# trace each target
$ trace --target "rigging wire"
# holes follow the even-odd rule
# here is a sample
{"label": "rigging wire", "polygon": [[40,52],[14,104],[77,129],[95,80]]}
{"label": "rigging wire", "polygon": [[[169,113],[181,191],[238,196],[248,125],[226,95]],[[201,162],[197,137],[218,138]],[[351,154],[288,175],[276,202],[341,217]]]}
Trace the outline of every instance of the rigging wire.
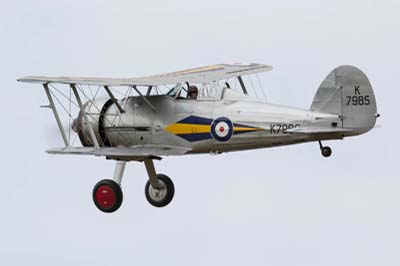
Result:
{"label": "rigging wire", "polygon": [[235,77],[234,81],[235,79],[234,86],[234,90],[237,91],[237,80]]}
{"label": "rigging wire", "polygon": [[72,115],[68,112],[68,108],[66,107],[65,106],[53,91],[50,90],[51,95],[53,96],[62,108],[67,115],[72,119],[73,119]]}
{"label": "rigging wire", "polygon": [[256,74],[256,78],[258,82],[260,88],[264,98],[265,102],[267,102],[267,97],[262,85],[258,76],[256,72],[255,76]]}
{"label": "rigging wire", "polygon": [[71,101],[72,103],[73,104],[77,107],[79,108],[78,104],[73,101],[72,98],[71,98],[67,96],[62,92],[55,87],[55,86],[50,83],[49,86],[53,89],[55,90],[66,99]]}
{"label": "rigging wire", "polygon": [[257,91],[253,83],[250,75],[249,74],[248,78],[250,82],[253,89],[254,93],[257,99],[258,98],[259,98]]}
{"label": "rigging wire", "polygon": [[124,93],[120,92],[118,88],[112,87],[114,88],[108,87],[111,89],[113,89],[113,92],[120,95],[120,96],[124,96]]}
{"label": "rigging wire", "polygon": [[89,85],[87,85],[90,93],[92,97],[93,99],[94,97],[93,92],[91,86]]}
{"label": "rigging wire", "polygon": [[[72,134],[71,127],[71,121],[75,120],[74,119],[72,116],[72,104],[73,104],[77,105],[72,101],[72,90],[70,87],[70,96],[69,98],[63,93],[54,86],[50,84],[51,88],[58,92],[61,95],[67,99],[69,103],[68,110],[67,109],[67,108],[57,95],[51,90],[49,90],[50,94],[55,98],[57,103],[61,106],[62,110],[67,114],[69,122],[68,133],[68,139],[71,144],[71,132]],[[76,139],[78,135],[77,133],[74,133],[74,138],[76,141]],[[74,141],[73,140],[72,145],[73,147],[73,145],[75,141]]]}
{"label": "rigging wire", "polygon": [[74,145],[77,139],[78,135],[78,134],[77,132],[74,136],[71,146],[75,146]]}

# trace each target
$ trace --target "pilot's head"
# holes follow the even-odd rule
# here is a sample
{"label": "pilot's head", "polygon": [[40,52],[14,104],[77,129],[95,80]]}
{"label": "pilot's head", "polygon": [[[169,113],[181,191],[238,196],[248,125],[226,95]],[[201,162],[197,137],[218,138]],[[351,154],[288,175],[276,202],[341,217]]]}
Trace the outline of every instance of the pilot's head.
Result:
{"label": "pilot's head", "polygon": [[195,85],[191,85],[190,87],[189,85],[188,94],[188,99],[197,99],[198,93],[198,89]]}

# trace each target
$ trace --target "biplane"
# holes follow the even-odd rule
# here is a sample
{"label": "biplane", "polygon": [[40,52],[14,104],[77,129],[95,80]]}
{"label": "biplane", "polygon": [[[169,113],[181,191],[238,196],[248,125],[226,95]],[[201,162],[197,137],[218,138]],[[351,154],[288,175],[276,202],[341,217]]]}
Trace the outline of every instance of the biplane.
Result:
{"label": "biplane", "polygon": [[[157,207],[167,206],[172,200],[175,192],[173,181],[166,175],[155,171],[154,161],[166,156],[172,156],[194,154],[219,154],[229,152],[287,145],[308,142],[318,142],[322,156],[329,157],[332,152],[331,147],[323,145],[321,141],[339,139],[362,134],[373,128],[378,116],[376,102],[372,87],[366,75],[354,66],[340,66],[333,70],[320,85],[309,109],[302,109],[272,104],[256,95],[265,95],[257,74],[271,70],[271,66],[260,64],[221,64],[158,75],[136,78],[41,77],[37,76],[24,77],[17,81],[42,84],[49,103],[45,107],[51,109],[64,143],[64,147],[48,149],[49,154],[94,155],[117,161],[113,178],[101,180],[93,188],[93,200],[98,209],[108,213],[116,211],[121,206],[123,199],[121,183],[126,163],[132,161],[143,162],[148,174],[148,180],[145,189],[145,196],[150,204]],[[256,93],[249,93],[250,83]],[[63,119],[68,119],[68,127],[63,124]],[[259,84],[259,89],[255,91],[254,84]]]}

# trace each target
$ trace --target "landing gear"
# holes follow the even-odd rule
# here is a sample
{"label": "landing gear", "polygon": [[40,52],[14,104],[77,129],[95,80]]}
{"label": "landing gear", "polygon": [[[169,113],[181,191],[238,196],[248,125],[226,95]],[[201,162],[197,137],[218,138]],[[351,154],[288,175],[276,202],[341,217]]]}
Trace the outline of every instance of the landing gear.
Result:
{"label": "landing gear", "polygon": [[145,194],[146,198],[150,204],[156,207],[163,207],[168,205],[172,200],[174,196],[174,185],[171,179],[167,176],[163,174],[156,174],[153,162],[151,159],[147,159],[144,161],[149,177],[149,179],[146,184],[145,189]]}
{"label": "landing gear", "polygon": [[123,201],[123,194],[120,186],[123,174],[125,168],[126,162],[118,161],[115,170],[113,179],[105,179],[98,182],[94,187],[92,195],[94,203],[98,209],[104,212],[109,213],[115,212],[121,205]]}
{"label": "landing gear", "polygon": [[157,187],[153,187],[151,184],[150,180],[146,182],[145,190],[145,194],[146,198],[150,204],[156,207],[163,207],[167,205],[172,201],[174,194],[174,185],[172,181],[168,176],[161,174],[157,174],[158,183]]}
{"label": "landing gear", "polygon": [[108,213],[114,212],[114,211],[118,210],[122,203],[123,199],[123,194],[121,189],[119,185],[114,181],[110,179],[105,179],[98,182],[95,186],[93,190],[93,200],[97,208],[102,211]]}
{"label": "landing gear", "polygon": [[[117,163],[114,174],[113,179],[105,179],[98,182],[94,187],[92,195],[94,203],[99,210],[106,213],[112,213],[119,209],[123,201],[123,194],[121,188],[121,183],[126,164],[126,161],[117,161]],[[145,194],[146,198],[150,204],[156,207],[163,207],[169,204],[173,199],[175,190],[172,180],[167,176],[163,174],[158,174],[156,173],[152,159],[145,159],[144,161],[149,178],[145,187]]]}
{"label": "landing gear", "polygon": [[319,143],[322,156],[325,157],[330,157],[332,153],[332,149],[328,146],[323,146],[320,140]]}

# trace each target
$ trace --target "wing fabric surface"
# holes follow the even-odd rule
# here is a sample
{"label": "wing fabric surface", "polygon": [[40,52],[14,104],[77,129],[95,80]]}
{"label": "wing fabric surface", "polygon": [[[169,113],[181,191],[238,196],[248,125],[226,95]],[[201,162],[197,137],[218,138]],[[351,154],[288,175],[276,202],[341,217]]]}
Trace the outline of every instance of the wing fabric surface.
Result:
{"label": "wing fabric surface", "polygon": [[272,70],[272,67],[268,65],[251,63],[253,64],[223,64],[203,67],[168,73],[164,74],[137,78],[101,78],[79,77],[56,77],[30,76],[21,78],[17,81],[32,83],[48,83],[71,84],[102,86],[156,86],[181,83],[187,82],[192,83],[205,83],[215,81],[224,80],[237,77],[264,72]]}
{"label": "wing fabric surface", "polygon": [[181,155],[185,154],[191,150],[190,148],[186,148],[173,146],[149,145],[138,146],[128,147],[106,147],[97,149],[93,147],[68,147],[58,148],[47,150],[47,153],[52,154],[64,154],[85,155],[104,156],[113,159],[128,160],[132,160],[141,161],[148,158],[152,158],[161,159],[160,156]]}

